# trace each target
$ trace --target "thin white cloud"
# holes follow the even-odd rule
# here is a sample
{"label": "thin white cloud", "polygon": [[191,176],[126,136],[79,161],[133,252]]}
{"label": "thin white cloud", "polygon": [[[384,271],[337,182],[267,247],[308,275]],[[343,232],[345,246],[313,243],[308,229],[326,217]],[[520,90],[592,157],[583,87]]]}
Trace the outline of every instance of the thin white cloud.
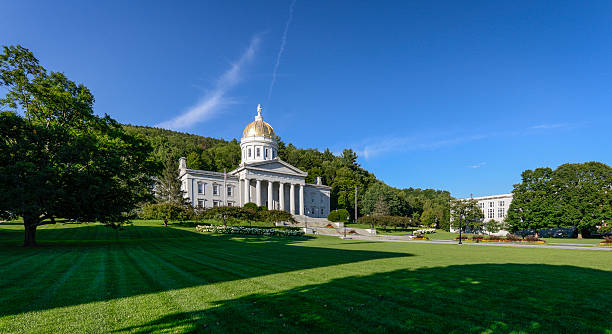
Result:
{"label": "thin white cloud", "polygon": [[228,91],[242,81],[242,68],[253,59],[260,42],[259,36],[254,36],[251,40],[247,48],[236,62],[232,63],[230,68],[221,75],[217,80],[214,88],[200,99],[195,105],[191,107],[184,113],[170,120],[157,124],[157,127],[172,129],[185,129],[190,128],[197,123],[205,121],[209,119],[221,110],[223,106],[234,103],[233,99],[227,96]]}
{"label": "thin white cloud", "polygon": [[479,140],[487,138],[494,134],[480,134],[478,135],[461,136],[452,138],[428,138],[430,139],[419,137],[389,137],[373,141],[369,141],[369,143],[364,145],[362,149],[355,150],[366,159],[382,154],[390,152],[417,150],[430,149],[434,149],[447,146],[451,146],[467,142]]}
{"label": "thin white cloud", "polygon": [[563,123],[557,123],[555,124],[542,124],[530,127],[530,129],[553,129],[558,128],[565,127],[569,124]]}
{"label": "thin white cloud", "polygon": [[484,166],[485,164],[486,166],[486,162],[482,162],[478,163],[474,165],[469,166],[469,168],[476,169]]}
{"label": "thin white cloud", "polygon": [[[569,128],[573,128],[585,123],[568,124],[570,123],[553,123],[549,124],[542,124],[525,128],[522,130],[493,132],[474,135],[461,135],[449,138],[444,138],[424,135],[409,137],[386,137],[370,139],[367,142],[356,145],[356,151],[366,159],[387,153],[394,152],[402,152],[418,150],[433,149],[450,146],[496,137],[510,137],[533,134],[535,130]],[[468,166],[474,168],[479,168],[481,165]]]}
{"label": "thin white cloud", "polygon": [[275,82],[277,77],[277,72],[280,65],[280,61],[283,53],[285,49],[289,27],[293,17],[294,7],[297,0],[293,0],[290,5],[289,14],[288,20],[286,22],[284,31],[282,36],[281,43],[279,51],[277,55],[276,62],[272,73],[272,77],[269,89],[268,96],[268,101],[270,100]]}

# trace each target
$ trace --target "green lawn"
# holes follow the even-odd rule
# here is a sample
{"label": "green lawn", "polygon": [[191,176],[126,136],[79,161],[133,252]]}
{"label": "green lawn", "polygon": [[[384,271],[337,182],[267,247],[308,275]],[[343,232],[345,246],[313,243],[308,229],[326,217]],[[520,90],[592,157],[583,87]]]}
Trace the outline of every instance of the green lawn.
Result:
{"label": "green lawn", "polygon": [[94,224],[59,224],[40,228],[37,235],[41,247],[30,249],[21,247],[22,226],[10,223],[0,223],[0,333],[44,332],[53,333],[102,332],[131,333],[244,332],[256,333],[337,332],[457,332],[504,332],[612,333],[612,252],[598,251],[466,246],[412,243],[387,243],[346,240],[331,237],[299,238],[238,237],[195,233],[192,227],[174,225],[164,229],[159,222],[140,222],[121,231]]}

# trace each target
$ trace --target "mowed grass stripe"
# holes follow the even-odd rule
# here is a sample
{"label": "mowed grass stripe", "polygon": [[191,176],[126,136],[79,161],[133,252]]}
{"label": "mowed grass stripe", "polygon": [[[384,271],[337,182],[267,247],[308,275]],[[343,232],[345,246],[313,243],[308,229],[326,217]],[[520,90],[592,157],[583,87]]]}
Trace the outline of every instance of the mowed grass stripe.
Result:
{"label": "mowed grass stripe", "polygon": [[2,280],[1,286],[3,291],[10,291],[14,294],[22,296],[31,296],[28,298],[22,298],[14,299],[14,295],[7,293],[0,294],[0,314],[20,313],[29,309],[28,305],[33,297],[41,295],[48,287],[48,284],[62,273],[70,268],[72,264],[72,258],[74,253],[70,251],[63,251],[58,255],[54,255],[55,252],[44,257],[40,262],[32,263],[23,262],[20,267],[13,268],[9,271],[2,268],[3,275],[0,275]]}

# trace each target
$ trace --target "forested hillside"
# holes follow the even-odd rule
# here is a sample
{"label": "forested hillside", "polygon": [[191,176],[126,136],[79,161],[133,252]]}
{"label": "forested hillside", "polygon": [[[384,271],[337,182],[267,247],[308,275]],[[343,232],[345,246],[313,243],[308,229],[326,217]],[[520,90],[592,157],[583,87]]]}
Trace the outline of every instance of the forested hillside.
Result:
{"label": "forested hillside", "polygon": [[[281,159],[309,173],[306,182],[313,183],[317,176],[322,177],[323,183],[332,187],[331,194],[331,209],[346,209],[353,215],[354,209],[355,185],[358,191],[358,215],[371,214],[409,216],[419,220],[428,225],[448,226],[448,208],[450,197],[449,192],[429,189],[398,189],[391,187],[376,179],[374,175],[360,166],[357,161],[357,154],[350,149],[345,149],[340,156],[336,156],[328,149],[322,152],[316,149],[300,149],[291,144],[286,144],[277,136],[279,147],[278,155]],[[236,139],[229,141],[157,128],[129,125],[125,125],[126,132],[143,135],[153,146],[155,157],[163,163],[170,159],[177,161],[180,156],[187,157],[187,167],[221,172],[233,170],[240,164],[241,158],[240,144]]]}

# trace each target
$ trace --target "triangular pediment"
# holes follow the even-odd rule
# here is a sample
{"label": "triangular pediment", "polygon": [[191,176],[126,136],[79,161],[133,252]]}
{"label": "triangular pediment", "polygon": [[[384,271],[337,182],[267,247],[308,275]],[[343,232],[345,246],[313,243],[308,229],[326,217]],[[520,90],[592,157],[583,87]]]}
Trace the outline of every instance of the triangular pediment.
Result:
{"label": "triangular pediment", "polygon": [[270,160],[251,163],[242,165],[238,168],[232,171],[231,174],[235,174],[245,169],[249,169],[270,172],[274,173],[301,176],[306,177],[307,173],[292,165],[277,158],[277,159]]}

